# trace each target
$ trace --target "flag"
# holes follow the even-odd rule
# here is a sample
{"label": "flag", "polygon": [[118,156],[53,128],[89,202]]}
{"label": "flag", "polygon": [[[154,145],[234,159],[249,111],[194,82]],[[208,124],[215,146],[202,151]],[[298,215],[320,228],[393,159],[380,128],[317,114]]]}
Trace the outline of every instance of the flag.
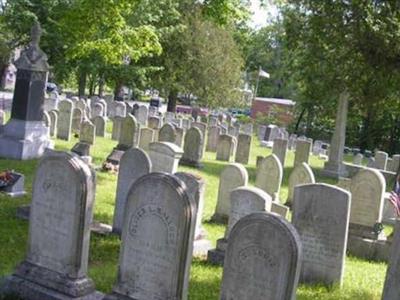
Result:
{"label": "flag", "polygon": [[270,74],[261,69],[259,71],[259,76],[261,77],[270,78]]}

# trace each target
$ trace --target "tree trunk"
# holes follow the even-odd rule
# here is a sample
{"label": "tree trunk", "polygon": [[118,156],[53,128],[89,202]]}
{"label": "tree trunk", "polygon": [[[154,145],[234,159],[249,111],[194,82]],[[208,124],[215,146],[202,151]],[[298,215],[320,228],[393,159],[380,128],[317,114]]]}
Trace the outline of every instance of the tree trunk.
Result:
{"label": "tree trunk", "polygon": [[305,109],[304,107],[300,114],[296,123],[295,129],[295,133],[298,134],[298,130],[302,119],[306,111],[306,107]]}
{"label": "tree trunk", "polygon": [[178,92],[175,90],[171,90],[168,95],[168,100],[167,111],[170,112],[176,112],[176,108],[177,98]]}
{"label": "tree trunk", "polygon": [[105,83],[104,76],[102,75],[99,76],[99,80],[98,93],[100,98],[102,98],[104,95],[104,89]]}
{"label": "tree trunk", "polygon": [[0,67],[0,90],[4,90],[6,87],[6,86],[7,80],[6,82],[7,76],[6,77],[7,73],[8,64],[1,64]]}
{"label": "tree trunk", "polygon": [[121,101],[125,100],[123,98],[123,86],[122,82],[117,82],[114,89],[114,100],[117,101]]}
{"label": "tree trunk", "polygon": [[79,97],[84,97],[85,95],[86,86],[87,82],[87,72],[82,69],[79,70],[78,79],[78,93]]}

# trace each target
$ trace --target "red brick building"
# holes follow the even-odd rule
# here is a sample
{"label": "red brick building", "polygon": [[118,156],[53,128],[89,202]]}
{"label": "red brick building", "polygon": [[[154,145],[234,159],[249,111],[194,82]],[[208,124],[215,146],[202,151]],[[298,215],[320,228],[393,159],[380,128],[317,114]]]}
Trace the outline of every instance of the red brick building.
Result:
{"label": "red brick building", "polygon": [[285,125],[287,125],[291,123],[293,119],[293,110],[296,102],[291,100],[286,99],[270,98],[264,98],[258,97],[253,100],[251,110],[251,116],[254,120],[259,114],[266,115],[271,115],[271,114],[275,115],[279,121]]}

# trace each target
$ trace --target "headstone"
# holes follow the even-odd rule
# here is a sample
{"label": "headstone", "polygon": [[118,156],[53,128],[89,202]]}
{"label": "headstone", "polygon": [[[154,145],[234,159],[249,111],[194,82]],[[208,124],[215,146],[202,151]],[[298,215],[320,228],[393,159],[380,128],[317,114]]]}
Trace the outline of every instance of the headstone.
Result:
{"label": "headstone", "polygon": [[151,159],[152,164],[153,172],[163,172],[171,174],[176,173],[177,171],[179,161],[183,154],[183,150],[179,147],[172,143],[164,142],[154,142],[149,144],[149,155]]}
{"label": "headstone", "polygon": [[220,176],[218,193],[217,204],[212,220],[217,223],[227,223],[231,209],[230,200],[230,193],[235,189],[242,186],[246,186],[248,182],[248,175],[247,171],[243,165],[237,163],[233,163],[226,166],[221,173]]}
{"label": "headstone", "polygon": [[177,134],[175,129],[174,126],[168,123],[167,123],[163,125],[159,131],[158,140],[160,142],[164,142],[175,143]]}
{"label": "headstone", "polygon": [[117,140],[118,142],[120,135],[122,123],[124,119],[123,117],[117,116],[112,119],[113,124],[112,129],[112,140]]}
{"label": "headstone", "polygon": [[80,128],[83,118],[83,112],[78,108],[74,108],[73,111],[72,122],[72,126],[71,128],[73,132],[79,132]]}
{"label": "headstone", "polygon": [[46,55],[39,47],[41,32],[40,26],[37,24],[32,27],[31,36],[31,41],[28,47],[21,51],[21,55],[14,63],[17,69],[16,79],[12,103],[11,113],[11,117],[7,124],[2,126],[0,136],[0,157],[21,160],[32,159],[41,157],[47,148],[53,148],[53,143],[50,141],[49,128],[45,126],[42,120],[43,116],[45,96],[45,90],[49,68]]}
{"label": "headstone", "polygon": [[295,134],[291,134],[289,137],[288,145],[288,149],[291,150],[295,150],[296,146],[297,139],[297,135]]}
{"label": "headstone", "polygon": [[95,138],[95,126],[89,121],[84,121],[81,125],[80,131],[79,142],[72,147],[71,152],[78,154],[85,162],[89,163],[91,162],[90,153],[90,149],[93,144],[94,144]]}
{"label": "headstone", "polygon": [[127,114],[127,110],[126,103],[125,103],[121,101],[112,101],[110,105],[109,112],[109,117],[111,118],[120,117],[125,118]]}
{"label": "headstone", "polygon": [[263,125],[260,125],[258,128],[258,137],[260,141],[264,139],[267,126]]}
{"label": "headstone", "polygon": [[397,173],[399,169],[400,165],[400,155],[398,154],[392,156],[392,162],[390,166],[390,169],[387,170],[393,172]]}
{"label": "headstone", "polygon": [[292,203],[294,190],[297,185],[307,184],[311,184],[315,183],[315,177],[313,172],[309,165],[305,163],[300,164],[294,168],[289,177],[288,188],[288,194],[287,203],[290,204]]}
{"label": "headstone", "polygon": [[242,299],[263,300],[267,299],[282,300],[288,300],[295,299],[300,270],[302,252],[300,238],[292,225],[279,216],[267,213],[253,213],[241,219],[233,228],[229,237],[224,264],[220,300],[237,300]]}
{"label": "headstone", "polygon": [[202,133],[202,134],[204,140],[207,135],[207,124],[202,122],[192,122],[191,126],[194,127],[199,128]]}
{"label": "headstone", "polygon": [[221,130],[220,127],[216,126],[210,126],[208,130],[208,134],[206,150],[212,152],[216,152],[217,150],[218,141],[220,134]]}
{"label": "headstone", "polygon": [[235,189],[230,193],[231,211],[229,216],[228,225],[226,228],[225,234],[223,238],[217,240],[217,248],[209,251],[207,259],[210,263],[222,265],[224,260],[226,248],[230,232],[235,224],[242,218],[254,212],[270,212],[272,201],[269,195],[260,189],[253,187],[240,187]]}
{"label": "headstone", "polygon": [[383,291],[382,300],[396,300],[400,299],[400,285],[398,284],[400,279],[400,255],[399,251],[400,243],[400,221],[398,218],[395,224],[394,231],[394,235],[391,247],[391,252],[388,264],[385,282]]}
{"label": "headstone", "polygon": [[283,167],[284,167],[285,161],[288,145],[288,140],[284,139],[275,139],[274,142],[273,146],[272,153],[276,155],[280,161]]}
{"label": "headstone", "polygon": [[150,173],[151,171],[151,164],[150,157],[142,150],[138,148],[132,148],[124,152],[121,158],[118,176],[116,195],[115,207],[113,219],[113,229],[112,229],[114,233],[121,234],[122,230],[123,220],[128,193],[131,186],[135,181],[141,177]]}
{"label": "headstone", "polygon": [[289,209],[290,211],[289,207],[281,204],[280,203],[272,202],[271,211],[272,212],[277,214],[284,218],[284,219],[288,219]]}
{"label": "headstone", "polygon": [[296,166],[304,162],[308,164],[309,163],[309,159],[311,148],[311,144],[309,141],[303,140],[298,140],[296,143],[296,149],[295,153],[294,166]]}
{"label": "headstone", "polygon": [[184,152],[179,164],[193,166],[197,168],[202,167],[201,161],[202,155],[203,143],[204,143],[202,135],[200,130],[196,127],[192,127],[186,132],[185,137],[184,148]]}
{"label": "headstone", "polygon": [[239,134],[238,137],[238,143],[236,149],[235,158],[235,162],[243,164],[248,164],[250,155],[251,148],[252,136],[247,134]]}
{"label": "headstone", "polygon": [[149,147],[150,143],[154,142],[154,130],[149,128],[141,128],[140,131],[140,137],[139,148],[140,148],[147,152],[149,151]]}
{"label": "headstone", "polygon": [[185,136],[185,132],[183,128],[177,127],[175,128],[176,132],[176,138],[175,143],[177,146],[182,148],[184,143]]}
{"label": "headstone", "polygon": [[350,219],[350,234],[353,235],[368,238],[378,238],[379,234],[374,232],[374,227],[376,223],[381,223],[382,219],[383,204],[386,185],[384,177],[378,170],[365,168],[360,170],[352,179],[351,182],[350,191],[352,195]]}
{"label": "headstone", "polygon": [[138,111],[137,110],[137,115],[138,123],[142,126],[146,127],[147,126],[148,114],[148,108],[144,105],[140,105]]}
{"label": "headstone", "polygon": [[102,103],[98,102],[94,103],[94,104],[92,108],[92,116],[90,117],[94,118],[98,116],[104,116],[104,107]]}
{"label": "headstone", "polygon": [[58,115],[56,111],[52,110],[50,111],[49,112],[49,116],[51,121],[50,124],[50,135],[51,137],[55,137],[57,133],[58,121]]}
{"label": "headstone", "polygon": [[332,138],[329,151],[329,160],[324,164],[323,175],[335,178],[343,177],[347,177],[347,171],[345,165],[343,164],[344,150],[346,135],[346,130],[348,109],[349,95],[347,92],[343,92],[340,96],[338,106],[336,118],[335,123],[335,129]]}
{"label": "headstone", "polygon": [[78,157],[64,152],[53,152],[48,154],[40,161],[34,181],[29,223],[28,253],[26,258],[16,269],[13,275],[5,281],[3,293],[24,299],[101,299],[102,295],[96,291],[92,280],[87,277],[87,272],[91,223],[95,196],[95,175]]}
{"label": "headstone", "polygon": [[57,129],[57,138],[69,141],[71,137],[72,121],[72,113],[73,105],[71,100],[62,100],[59,104],[58,126]]}
{"label": "headstone", "polygon": [[325,184],[309,184],[296,187],[294,193],[292,223],[299,233],[303,248],[303,254],[300,281],[306,283],[332,285],[336,284],[341,286],[343,282],[345,260],[350,210],[351,197],[350,193],[337,187]]}
{"label": "headstone", "polygon": [[195,224],[193,251],[193,256],[202,256],[206,255],[208,250],[211,249],[211,243],[205,239],[206,235],[205,231],[202,227],[202,217],[204,205],[205,183],[204,179],[199,176],[189,173],[183,172],[175,173],[175,176],[182,180],[185,184],[187,188],[188,195],[194,199],[194,203],[196,203],[197,208],[196,210],[197,212]]}
{"label": "headstone", "polygon": [[106,121],[105,117],[99,116],[98,116],[93,119],[93,122],[95,126],[95,130],[96,136],[103,137],[105,137],[105,133]]}
{"label": "headstone", "polygon": [[233,136],[225,134],[221,134],[219,137],[218,141],[216,157],[216,160],[225,161],[230,161],[230,159],[234,145],[233,144]]}
{"label": "headstone", "polygon": [[118,278],[111,294],[106,296],[103,300],[115,300],[124,299],[128,300],[145,299],[187,299],[188,287],[191,259],[194,224],[194,217],[196,205],[191,197],[187,194],[185,185],[175,176],[165,174],[153,173],[140,178],[132,185],[128,194],[123,224],[121,249],[119,259]]}
{"label": "headstone", "polygon": [[386,170],[387,162],[388,158],[388,154],[385,152],[381,151],[377,151],[375,155],[375,166],[377,169]]}
{"label": "headstone", "polygon": [[161,121],[159,117],[156,117],[152,116],[154,117],[149,117],[148,120],[148,127],[154,130],[159,130],[157,129],[161,128]]}
{"label": "headstone", "polygon": [[283,169],[281,164],[278,158],[275,154],[274,154],[262,159],[257,169],[255,186],[263,190],[269,194],[272,198],[274,202],[279,202],[279,195],[283,174]]}
{"label": "headstone", "polygon": [[48,112],[44,111],[43,114],[43,121],[46,127],[50,128],[51,124],[51,120],[49,115]]}

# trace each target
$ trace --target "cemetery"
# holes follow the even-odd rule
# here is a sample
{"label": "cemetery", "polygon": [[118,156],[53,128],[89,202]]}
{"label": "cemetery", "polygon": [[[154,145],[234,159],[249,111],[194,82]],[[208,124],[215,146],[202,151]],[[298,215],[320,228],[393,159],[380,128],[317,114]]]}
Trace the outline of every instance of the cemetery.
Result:
{"label": "cemetery", "polygon": [[[381,41],[379,24],[397,24],[400,33],[400,15],[388,4],[348,6],[346,0],[331,6],[323,2],[283,1],[268,7],[282,16],[260,29],[248,29],[249,59],[256,76],[246,82],[253,90],[240,89],[232,76],[243,77],[234,55],[245,49],[228,49],[237,42],[229,26],[244,20],[212,2],[182,3],[172,8],[163,2],[154,6],[138,1],[136,6],[129,2],[96,4],[87,0],[61,4],[24,6],[23,2],[0,2],[0,28],[15,38],[21,29],[12,25],[21,17],[30,29],[20,41],[22,46],[7,50],[16,57],[8,62],[15,67],[15,75],[1,78],[0,95],[0,300],[337,300],[400,300],[400,135],[400,105],[393,61],[378,63],[371,48],[367,55],[357,44],[352,48],[360,52],[344,68],[336,58],[350,55],[328,38],[329,30],[320,32],[313,27],[322,24],[319,11],[326,17],[357,18],[353,10],[365,12],[376,24],[365,33],[368,39]],[[284,64],[279,71],[272,66],[281,56],[296,55],[297,62],[320,77],[297,78],[302,72],[267,83],[260,81],[271,78],[261,65],[270,65],[275,76],[294,67]],[[40,6],[65,31],[60,45],[50,39],[53,23],[36,10]],[[183,48],[177,59],[190,66],[174,74],[169,59]],[[268,36],[279,35],[268,50],[251,43],[266,39],[264,29]],[[90,19],[84,32],[78,30],[79,52],[68,35]],[[260,50],[275,53],[267,63],[252,55]],[[51,40],[64,55],[65,65],[53,60],[58,53],[47,44]],[[250,8],[231,0],[222,0],[223,4],[244,11]],[[377,78],[351,77],[363,64],[362,75],[369,77],[372,67]],[[342,21],[330,19],[344,28],[330,38],[350,34]],[[172,35],[173,47],[165,41],[169,31],[186,40],[183,44]],[[392,51],[387,60],[400,55],[393,33]],[[199,52],[212,67],[192,62]],[[383,87],[379,76],[390,72],[393,79]],[[178,21],[154,9],[160,5],[168,14],[185,17]],[[109,28],[99,27],[108,18],[116,20]],[[66,86],[65,92],[50,80],[56,78]],[[376,104],[360,94],[377,95]],[[276,51],[279,39],[286,39],[284,48]],[[218,62],[209,53],[221,50]],[[279,97],[257,97],[259,91]],[[226,69],[224,74],[211,73],[220,67]],[[308,30],[319,38],[308,40]],[[284,95],[298,96],[295,100],[285,99]],[[104,15],[93,17],[100,7]],[[198,48],[189,54],[192,44]],[[100,34],[112,39],[98,39]],[[214,48],[207,48],[214,38]],[[332,52],[328,45],[338,47]],[[10,78],[16,79],[10,88]]]}

